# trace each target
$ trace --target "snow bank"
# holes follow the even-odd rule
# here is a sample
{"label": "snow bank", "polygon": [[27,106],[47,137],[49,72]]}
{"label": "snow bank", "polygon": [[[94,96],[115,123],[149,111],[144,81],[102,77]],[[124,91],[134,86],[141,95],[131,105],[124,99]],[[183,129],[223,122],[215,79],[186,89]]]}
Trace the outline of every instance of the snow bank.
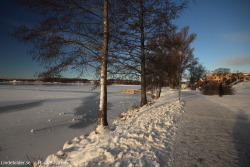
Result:
{"label": "snow bank", "polygon": [[75,137],[72,141],[69,141],[64,144],[63,149],[52,155],[48,156],[45,162],[37,162],[42,166],[119,166],[155,166],[167,165],[170,158],[169,153],[171,150],[171,145],[177,123],[182,112],[183,102],[178,102],[176,91],[163,90],[162,97],[139,109],[130,110],[121,114],[120,118],[115,119],[113,123],[106,129],[104,134],[96,134],[93,132],[86,136]]}
{"label": "snow bank", "polygon": [[239,82],[238,84],[231,86],[236,90],[235,94],[238,95],[245,94],[249,94],[250,92],[250,82]]}

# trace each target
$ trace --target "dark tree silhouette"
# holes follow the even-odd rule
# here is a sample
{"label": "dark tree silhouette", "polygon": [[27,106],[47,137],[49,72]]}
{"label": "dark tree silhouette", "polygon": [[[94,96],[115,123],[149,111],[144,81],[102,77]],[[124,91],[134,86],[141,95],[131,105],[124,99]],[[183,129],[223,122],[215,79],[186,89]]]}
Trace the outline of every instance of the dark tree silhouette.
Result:
{"label": "dark tree silhouette", "polygon": [[147,68],[149,80],[151,81],[151,85],[149,85],[149,88],[157,88],[158,93],[157,97],[161,96],[160,95],[161,89],[162,84],[167,80],[171,82],[171,84],[179,82],[179,74],[182,74],[186,70],[194,66],[198,63],[192,52],[193,52],[194,48],[190,48],[190,44],[195,40],[196,34],[192,34],[188,35],[188,31],[189,27],[185,27],[180,30],[180,32],[176,32],[176,28],[167,29],[162,33],[155,34],[152,38],[148,43],[148,48],[149,52],[148,55]]}
{"label": "dark tree silhouette", "polygon": [[28,0],[13,0],[19,5],[24,5],[29,11],[40,16],[34,25],[21,25],[12,32],[11,35],[20,42],[29,43],[34,45],[33,49],[27,52],[47,70],[38,74],[38,77],[45,78],[60,76],[61,72],[68,70],[70,68],[76,71],[80,76],[84,74],[92,68],[100,73],[100,99],[97,123],[97,125],[106,126],[108,125],[107,118],[107,90],[106,85],[107,75],[107,71],[109,35],[109,15],[108,0],[88,0],[84,1],[78,0],[44,0],[40,1]]}
{"label": "dark tree silhouette", "polygon": [[199,64],[198,64],[194,66],[192,66],[188,69],[189,73],[189,79],[192,84],[196,82],[197,80],[201,78],[205,80],[204,77],[206,73],[207,72],[205,67],[203,65]]}
{"label": "dark tree silhouette", "polygon": [[115,52],[113,52],[113,60],[117,63],[113,70],[115,74],[128,75],[132,74],[138,76],[141,80],[141,106],[147,104],[146,89],[146,43],[155,32],[161,32],[164,28],[169,27],[172,25],[171,21],[179,16],[181,11],[187,7],[187,1],[179,1],[177,2],[169,0],[123,0],[120,4],[121,10],[116,16],[125,22],[116,32],[116,34],[112,34],[116,37],[115,44]]}

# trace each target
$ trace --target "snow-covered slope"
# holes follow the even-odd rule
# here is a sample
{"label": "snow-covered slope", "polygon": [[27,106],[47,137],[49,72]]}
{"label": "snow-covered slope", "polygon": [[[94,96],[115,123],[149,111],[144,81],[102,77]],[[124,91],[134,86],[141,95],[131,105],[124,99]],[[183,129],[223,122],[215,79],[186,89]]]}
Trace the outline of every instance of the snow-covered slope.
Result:
{"label": "snow-covered slope", "polygon": [[244,94],[248,94],[249,96],[250,90],[250,82],[239,82],[238,84],[234,85],[233,84],[233,88],[234,88],[236,92],[235,91],[236,95]]}
{"label": "snow-covered slope", "polygon": [[45,162],[39,161],[40,165],[49,166],[54,164],[64,166],[144,166],[160,166],[160,164],[168,164],[169,158],[169,152],[171,152],[171,145],[177,123],[183,110],[182,109],[184,103],[177,100],[177,92],[165,89],[159,99],[152,102],[150,104],[139,109],[130,110],[127,112],[122,114],[121,118],[116,119],[103,134],[96,134],[93,132],[86,136],[75,137],[72,141],[69,141],[64,144],[63,149],[48,157]]}

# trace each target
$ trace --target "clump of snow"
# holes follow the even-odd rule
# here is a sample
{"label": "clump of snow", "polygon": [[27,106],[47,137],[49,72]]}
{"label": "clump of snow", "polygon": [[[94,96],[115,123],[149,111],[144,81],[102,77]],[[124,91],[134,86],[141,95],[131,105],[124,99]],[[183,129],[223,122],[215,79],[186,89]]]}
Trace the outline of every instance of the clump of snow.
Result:
{"label": "clump of snow", "polygon": [[46,162],[44,166],[54,166],[49,162],[63,162],[65,163],[58,166],[136,166],[161,166],[161,164],[168,165],[169,153],[172,150],[171,145],[175,131],[176,126],[180,116],[183,111],[182,110],[184,103],[176,100],[176,94],[172,94],[167,91],[165,91],[159,99],[150,103],[149,104],[138,109],[129,110],[125,113],[123,113],[117,118],[113,122],[109,127],[98,126],[96,131],[104,133],[97,133],[94,131],[87,136],[83,136],[77,137],[72,140],[65,143],[63,149],[54,154],[47,157]]}

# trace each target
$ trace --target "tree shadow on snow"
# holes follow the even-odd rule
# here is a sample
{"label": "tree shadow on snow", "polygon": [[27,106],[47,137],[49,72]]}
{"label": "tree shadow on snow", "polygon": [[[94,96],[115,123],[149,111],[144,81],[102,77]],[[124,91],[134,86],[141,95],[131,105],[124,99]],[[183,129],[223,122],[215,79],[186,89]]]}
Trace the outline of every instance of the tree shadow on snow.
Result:
{"label": "tree shadow on snow", "polygon": [[[99,104],[99,99],[95,97],[98,97],[98,93],[97,93],[92,96],[87,97],[82,99],[82,104],[78,107],[75,110],[75,116],[81,116],[80,118],[73,120],[76,122],[70,125],[69,124],[69,128],[78,129],[86,128],[88,126],[92,124],[95,124],[97,119],[98,110]],[[108,108],[113,105],[110,103],[108,103],[107,106]]]}
{"label": "tree shadow on snow", "polygon": [[38,100],[40,101],[28,102],[30,103],[19,104],[6,106],[0,107],[0,114],[6,113],[9,112],[17,112],[22,110],[26,110],[37,107],[43,105],[43,103],[47,100]]}
{"label": "tree shadow on snow", "polygon": [[235,147],[237,151],[238,155],[239,166],[242,167],[250,167],[250,122],[249,115],[248,115],[241,109],[239,112],[239,113],[236,118],[236,122],[234,126],[234,130],[233,133],[234,137]]}

